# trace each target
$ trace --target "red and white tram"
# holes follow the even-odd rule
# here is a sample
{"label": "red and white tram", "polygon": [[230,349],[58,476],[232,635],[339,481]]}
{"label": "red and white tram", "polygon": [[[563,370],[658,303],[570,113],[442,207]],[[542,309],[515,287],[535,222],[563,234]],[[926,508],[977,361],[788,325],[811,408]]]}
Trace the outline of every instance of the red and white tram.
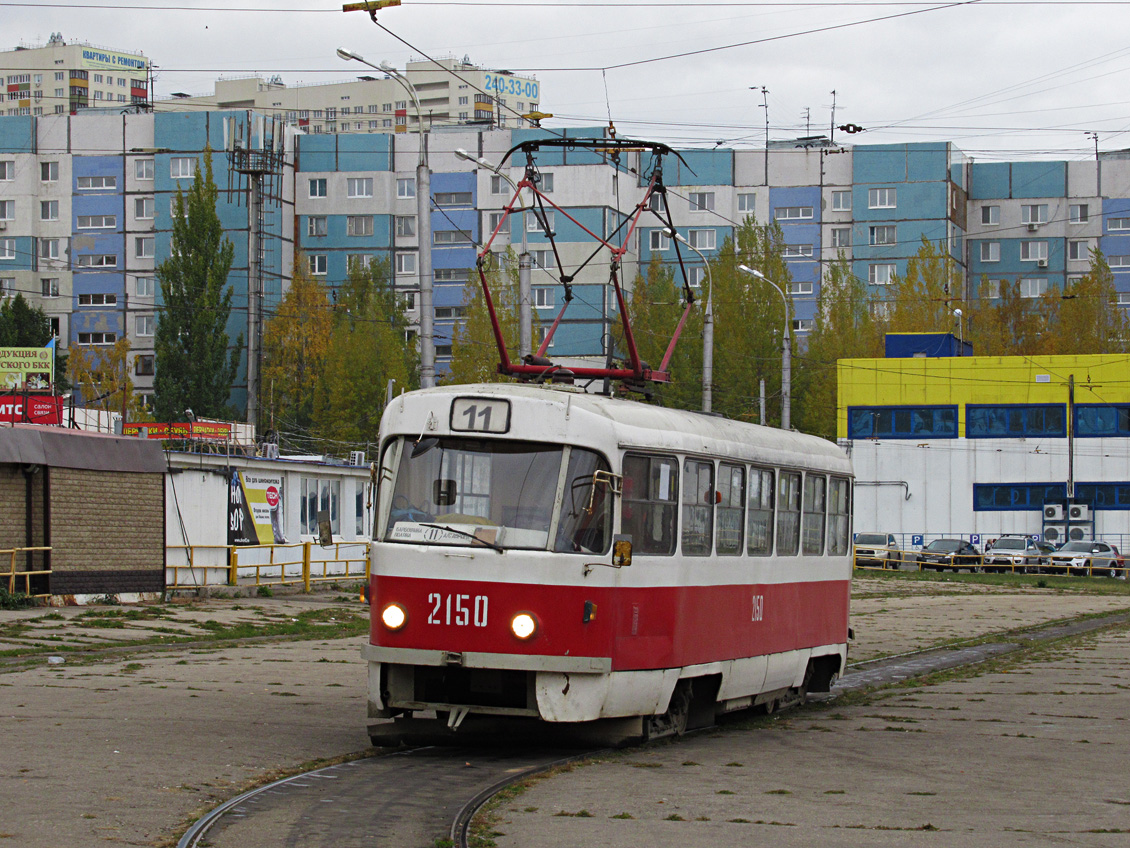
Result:
{"label": "red and white tram", "polygon": [[590,394],[567,387],[493,384],[442,387],[403,394],[389,405],[382,420],[377,513],[371,556],[371,641],[363,651],[369,667],[369,716],[400,721],[371,723],[373,741],[394,737],[433,710],[451,731],[496,716],[526,717],[552,723],[596,723],[629,737],[644,737],[710,722],[717,713],[759,705],[770,708],[811,691],[826,691],[846,662],[851,569],[850,542],[851,464],[835,445],[816,437]]}

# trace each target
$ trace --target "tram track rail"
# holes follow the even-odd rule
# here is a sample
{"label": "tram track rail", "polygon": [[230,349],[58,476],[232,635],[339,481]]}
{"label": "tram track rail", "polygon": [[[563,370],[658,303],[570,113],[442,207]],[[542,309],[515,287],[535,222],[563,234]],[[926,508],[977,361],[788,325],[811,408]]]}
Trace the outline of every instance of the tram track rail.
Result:
{"label": "tram track rail", "polygon": [[[468,848],[476,813],[505,787],[571,763],[607,753],[607,747],[589,750],[450,748],[420,746],[392,751],[294,775],[248,791],[216,807],[192,825],[177,843],[177,848],[274,848],[281,845],[326,846],[392,846],[449,844],[455,848]],[[1130,611],[1072,620],[853,663],[821,703],[832,703],[839,695],[897,683],[939,671],[971,666],[1039,644],[1130,623]],[[380,786],[381,801],[374,802],[374,786]]]}

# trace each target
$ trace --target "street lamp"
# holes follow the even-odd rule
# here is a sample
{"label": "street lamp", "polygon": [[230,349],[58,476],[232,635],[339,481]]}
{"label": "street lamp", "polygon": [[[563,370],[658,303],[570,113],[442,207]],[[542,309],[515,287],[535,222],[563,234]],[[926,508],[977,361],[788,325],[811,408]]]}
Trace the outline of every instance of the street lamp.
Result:
{"label": "street lamp", "polygon": [[703,329],[703,389],[702,412],[707,413],[712,412],[712,385],[714,333],[713,322],[713,289],[711,271],[709,262],[703,253],[683,236],[668,227],[664,232],[696,253],[703,261],[706,272],[708,290]]}
{"label": "street lamp", "polygon": [[430,173],[424,135],[422,110],[415,88],[407,78],[386,62],[375,65],[353,51],[340,47],[336,51],[339,57],[347,61],[352,60],[384,72],[397,81],[410,95],[416,112],[419,147],[416,181],[417,221],[417,231],[419,244],[418,269],[420,284],[420,328],[421,350],[420,383],[422,389],[435,386],[435,362],[433,297],[432,240],[430,217]]}
{"label": "street lamp", "polygon": [[781,428],[786,430],[791,429],[791,354],[788,300],[780,287],[761,272],[745,265],[739,265],[740,270],[765,282],[772,286],[782,298],[785,313],[782,358],[782,403]]}
{"label": "street lamp", "polygon": [[[532,352],[532,312],[531,263],[528,248],[527,230],[524,207],[521,219],[521,249],[519,257],[519,357],[523,359]],[[457,148],[454,153],[458,158],[473,162],[499,176],[512,186],[517,192],[518,186],[510,177],[501,170],[501,166],[492,163],[484,157],[475,157],[462,148]]]}

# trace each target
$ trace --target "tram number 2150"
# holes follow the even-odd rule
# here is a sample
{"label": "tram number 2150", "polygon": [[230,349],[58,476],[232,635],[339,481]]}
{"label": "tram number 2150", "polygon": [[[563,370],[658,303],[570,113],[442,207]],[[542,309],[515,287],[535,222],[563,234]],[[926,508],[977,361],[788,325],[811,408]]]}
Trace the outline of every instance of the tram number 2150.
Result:
{"label": "tram number 2150", "polygon": [[428,624],[466,626],[487,627],[488,609],[488,597],[483,595],[451,594],[430,593],[427,600],[432,609],[427,620]]}

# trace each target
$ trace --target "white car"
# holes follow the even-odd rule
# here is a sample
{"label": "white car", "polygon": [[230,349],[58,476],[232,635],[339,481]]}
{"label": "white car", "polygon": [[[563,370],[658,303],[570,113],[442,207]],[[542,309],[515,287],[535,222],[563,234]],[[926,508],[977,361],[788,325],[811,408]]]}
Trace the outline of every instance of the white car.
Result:
{"label": "white car", "polygon": [[1031,537],[1017,535],[1015,536],[1003,536],[995,541],[985,550],[983,558],[985,572],[1009,570],[1024,573],[1030,571],[1036,572],[1043,561],[1043,553],[1035,541]]}
{"label": "white car", "polygon": [[854,556],[855,566],[866,565],[877,565],[881,567],[890,567],[898,569],[903,561],[902,553],[893,534],[869,533],[860,533],[856,535],[854,546]]}
{"label": "white car", "polygon": [[1050,558],[1053,573],[1065,573],[1126,578],[1125,560],[1116,547],[1100,541],[1080,540],[1067,542],[1052,554]]}

